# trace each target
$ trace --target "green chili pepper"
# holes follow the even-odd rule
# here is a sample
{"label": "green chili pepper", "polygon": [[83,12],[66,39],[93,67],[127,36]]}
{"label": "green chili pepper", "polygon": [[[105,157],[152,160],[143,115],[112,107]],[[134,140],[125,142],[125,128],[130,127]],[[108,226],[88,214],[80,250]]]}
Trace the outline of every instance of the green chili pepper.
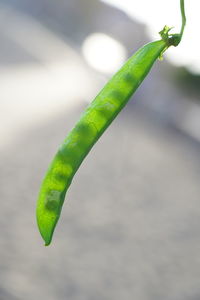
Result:
{"label": "green chili pepper", "polygon": [[[166,26],[160,33],[162,39],[148,44],[144,46],[135,53],[110,80],[92,102],[82,115],[80,119],[61,145],[58,151],[48,169],[45,177],[42,183],[37,206],[37,220],[39,229],[46,246],[50,244],[55,227],[59,218],[66,193],[76,172],[83,160],[95,143],[118,114],[126,104],[132,95],[147,75],[155,61],[159,58],[168,47],[172,45],[177,46],[181,40],[185,23],[185,17],[180,34],[169,34],[170,28]],[[182,16],[185,16],[184,9],[184,0],[180,0]]]}

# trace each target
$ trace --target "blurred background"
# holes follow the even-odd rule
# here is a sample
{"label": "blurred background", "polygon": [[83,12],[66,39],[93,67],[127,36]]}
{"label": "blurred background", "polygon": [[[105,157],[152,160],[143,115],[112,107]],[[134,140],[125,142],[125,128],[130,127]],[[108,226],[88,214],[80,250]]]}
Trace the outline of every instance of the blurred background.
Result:
{"label": "blurred background", "polygon": [[157,33],[165,25],[176,25],[175,32],[180,26],[179,1],[169,1],[166,8],[159,1],[131,0],[118,1],[106,0],[58,0],[0,0],[0,118],[1,122],[0,165],[1,224],[0,247],[0,299],[13,300],[42,299],[57,300],[112,300],[131,299],[150,300],[200,300],[200,206],[199,202],[200,182],[200,67],[199,46],[194,29],[199,28],[198,1],[190,1],[190,8],[187,2],[188,23],[184,39],[178,48],[171,49],[162,62],[157,61],[152,70],[132,99],[95,146],[78,171],[68,192],[66,202],[52,244],[48,247],[44,247],[36,226],[35,215],[36,200],[40,184],[48,165],[61,142],[77,120],[83,110],[110,77],[136,49],[154,38],[159,38]]}

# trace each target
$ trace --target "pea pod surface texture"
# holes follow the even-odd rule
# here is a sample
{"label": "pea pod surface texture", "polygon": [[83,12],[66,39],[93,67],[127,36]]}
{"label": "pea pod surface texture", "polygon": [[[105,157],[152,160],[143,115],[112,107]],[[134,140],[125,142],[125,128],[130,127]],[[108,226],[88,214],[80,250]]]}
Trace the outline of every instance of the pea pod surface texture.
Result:
{"label": "pea pod surface texture", "polygon": [[139,49],[122,67],[109,81],[84,112],[79,120],[59,148],[53,160],[48,169],[41,186],[37,207],[37,221],[40,232],[44,240],[46,246],[50,244],[54,230],[60,215],[66,193],[77,170],[85,157],[95,143],[118,114],[126,104],[132,95],[146,76],[154,63],[166,48],[166,41],[160,40],[148,44]]}

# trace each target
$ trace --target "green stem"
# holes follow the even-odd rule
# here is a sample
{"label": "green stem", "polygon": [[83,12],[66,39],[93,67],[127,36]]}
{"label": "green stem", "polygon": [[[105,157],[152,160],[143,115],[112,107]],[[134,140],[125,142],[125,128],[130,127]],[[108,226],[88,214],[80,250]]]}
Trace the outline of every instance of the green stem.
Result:
{"label": "green stem", "polygon": [[184,0],[180,0],[180,7],[182,20],[182,24],[181,28],[180,33],[172,34],[169,33],[172,28],[168,27],[169,26],[164,26],[163,30],[159,32],[162,38],[166,43],[166,49],[162,52],[166,51],[167,48],[173,45],[174,46],[178,46],[178,45],[181,41],[185,27],[186,23],[186,19],[185,10]]}
{"label": "green stem", "polygon": [[182,19],[182,24],[180,34],[180,41],[181,41],[183,34],[186,23],[186,19],[185,10],[184,0],[180,0],[181,13]]}

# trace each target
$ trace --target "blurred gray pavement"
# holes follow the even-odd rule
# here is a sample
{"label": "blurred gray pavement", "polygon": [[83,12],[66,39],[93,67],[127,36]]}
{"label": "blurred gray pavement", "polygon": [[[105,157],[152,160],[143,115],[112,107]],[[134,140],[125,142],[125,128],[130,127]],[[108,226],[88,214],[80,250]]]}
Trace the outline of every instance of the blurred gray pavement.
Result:
{"label": "blurred gray pavement", "polygon": [[129,105],[114,122],[86,159],[75,177],[67,196],[60,222],[56,230],[52,245],[44,247],[35,223],[35,204],[40,183],[49,162],[58,145],[84,108],[78,107],[69,112],[58,116],[53,120],[26,132],[18,141],[1,153],[1,196],[0,299],[47,299],[98,300],[102,299],[181,300],[191,299],[196,300],[200,298],[200,236],[199,232],[200,216],[199,194],[200,162],[199,157],[200,145],[135,105]]}

